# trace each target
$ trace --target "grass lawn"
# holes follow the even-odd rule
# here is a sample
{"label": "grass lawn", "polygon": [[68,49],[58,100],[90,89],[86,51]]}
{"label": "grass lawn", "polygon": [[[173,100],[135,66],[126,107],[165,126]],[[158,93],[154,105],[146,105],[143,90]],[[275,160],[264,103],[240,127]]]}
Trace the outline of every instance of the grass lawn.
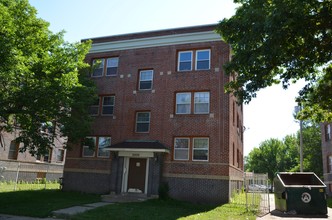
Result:
{"label": "grass lawn", "polygon": [[252,220],[256,219],[255,213],[247,212],[245,206],[241,206],[232,204],[227,204],[220,206],[200,205],[173,200],[164,200],[154,199],[143,202],[135,203],[126,203],[110,204],[110,205],[91,210],[82,214],[77,215],[71,218],[76,220],[85,219],[132,219],[141,220],[149,219],[172,220],[177,219],[181,220],[210,219],[225,219]]}
{"label": "grass lawn", "polygon": [[0,192],[0,213],[5,214],[36,217],[45,217],[50,216],[52,211],[73,206],[83,204],[96,202],[100,202],[100,196],[98,195],[85,194],[72,192],[63,192],[58,189],[56,190],[32,190],[26,191],[4,192]]}

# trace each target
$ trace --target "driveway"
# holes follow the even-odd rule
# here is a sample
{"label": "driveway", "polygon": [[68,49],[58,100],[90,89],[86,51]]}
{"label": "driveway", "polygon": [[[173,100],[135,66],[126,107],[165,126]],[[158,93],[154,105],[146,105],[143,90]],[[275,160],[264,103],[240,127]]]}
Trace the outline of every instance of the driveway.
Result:
{"label": "driveway", "polygon": [[276,210],[275,211],[274,194],[270,194],[269,196],[270,200],[270,208],[271,212],[264,216],[255,218],[258,220],[275,220],[279,219],[294,220],[302,220],[306,219],[306,220],[310,219],[321,220],[332,219],[332,209],[330,208],[328,208],[328,216],[311,216],[313,215],[303,217],[301,216],[296,215],[286,214],[280,211]]}

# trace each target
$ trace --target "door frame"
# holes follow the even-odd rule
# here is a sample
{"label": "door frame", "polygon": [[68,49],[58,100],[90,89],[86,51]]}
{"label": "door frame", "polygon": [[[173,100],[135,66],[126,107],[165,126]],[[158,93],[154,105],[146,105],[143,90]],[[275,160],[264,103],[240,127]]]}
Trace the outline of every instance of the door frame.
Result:
{"label": "door frame", "polygon": [[121,192],[123,193],[127,193],[128,181],[129,168],[129,164],[130,158],[136,158],[145,159],[146,161],[145,181],[144,192],[142,193],[147,194],[148,185],[149,167],[149,158],[135,157],[124,157],[123,169],[122,186]]}

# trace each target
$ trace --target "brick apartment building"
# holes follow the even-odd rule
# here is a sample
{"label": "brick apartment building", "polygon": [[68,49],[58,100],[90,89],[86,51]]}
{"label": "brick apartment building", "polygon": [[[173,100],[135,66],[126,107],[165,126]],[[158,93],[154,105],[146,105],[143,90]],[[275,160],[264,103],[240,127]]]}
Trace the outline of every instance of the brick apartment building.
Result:
{"label": "brick apartment building", "polygon": [[321,125],[322,143],[322,153],[323,165],[323,169],[324,183],[326,184],[327,188],[327,192],[329,196],[332,196],[332,136],[331,131],[332,123],[324,123]]}
{"label": "brick apartment building", "polygon": [[97,85],[99,98],[89,111],[95,117],[91,135],[85,139],[94,142],[94,150],[85,145],[72,147],[67,153],[64,171],[64,190],[74,190],[97,193],[121,193],[134,192],[157,196],[160,185],[168,184],[170,197],[196,202],[219,203],[228,202],[231,193],[242,186],[243,178],[243,118],[242,105],[236,104],[236,100],[232,95],[224,93],[224,85],[233,78],[224,74],[222,66],[230,59],[230,46],[221,40],[221,36],[214,32],[216,25],[201,26],[101,37],[92,39],[92,47],[86,58],[87,63],[98,65],[91,72],[91,78]]}

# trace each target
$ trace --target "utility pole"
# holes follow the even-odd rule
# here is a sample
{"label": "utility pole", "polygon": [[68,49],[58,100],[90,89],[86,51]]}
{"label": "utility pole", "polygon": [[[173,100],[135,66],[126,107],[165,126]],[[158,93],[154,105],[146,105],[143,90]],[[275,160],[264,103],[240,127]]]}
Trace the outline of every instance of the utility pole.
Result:
{"label": "utility pole", "polygon": [[[303,172],[303,137],[302,133],[303,121],[301,120],[299,120],[300,124],[300,150],[299,148],[300,154],[300,172]],[[295,106],[295,111],[296,115],[302,110],[301,106]]]}

